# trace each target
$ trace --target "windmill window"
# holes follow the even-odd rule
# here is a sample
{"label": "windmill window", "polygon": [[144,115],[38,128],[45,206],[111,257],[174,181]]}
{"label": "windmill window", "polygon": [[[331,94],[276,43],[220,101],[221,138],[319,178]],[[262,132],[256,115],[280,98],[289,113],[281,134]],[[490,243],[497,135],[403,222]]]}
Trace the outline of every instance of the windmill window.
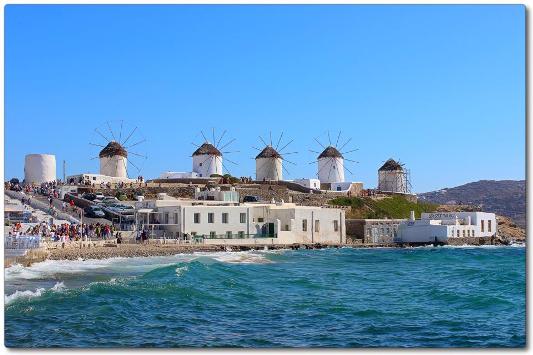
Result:
{"label": "windmill window", "polygon": [[203,164],[204,163],[199,163],[199,166],[202,166]]}

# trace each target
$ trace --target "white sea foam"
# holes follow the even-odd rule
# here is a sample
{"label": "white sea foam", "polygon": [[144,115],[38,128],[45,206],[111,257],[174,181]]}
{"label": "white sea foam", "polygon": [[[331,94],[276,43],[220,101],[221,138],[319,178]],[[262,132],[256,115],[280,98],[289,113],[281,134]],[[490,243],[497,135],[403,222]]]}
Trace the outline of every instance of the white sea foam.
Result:
{"label": "white sea foam", "polygon": [[5,269],[5,281],[10,282],[21,280],[33,280],[60,279],[66,275],[87,274],[96,274],[100,273],[107,274],[111,273],[128,274],[141,274],[161,267],[165,267],[171,265],[181,262],[189,262],[195,260],[200,257],[206,257],[220,262],[229,263],[271,263],[265,256],[270,251],[246,251],[242,252],[201,252],[190,254],[179,254],[172,256],[134,257],[119,257],[104,259],[72,260],[47,260],[39,263],[35,263],[28,267],[17,264],[11,266]]}
{"label": "white sea foam", "polygon": [[193,254],[197,256],[208,257],[220,262],[227,263],[257,264],[267,263],[271,263],[273,262],[266,258],[265,252],[251,251],[243,251],[239,252],[198,252]]}
{"label": "white sea foam", "polygon": [[[40,297],[47,290],[44,288],[39,288],[34,291],[29,290],[21,291],[16,291],[10,295],[5,295],[5,304],[7,305],[18,299],[22,299],[26,298],[27,299],[31,298]],[[63,282],[57,282],[49,291],[55,292],[59,292],[65,289],[65,286]]]}

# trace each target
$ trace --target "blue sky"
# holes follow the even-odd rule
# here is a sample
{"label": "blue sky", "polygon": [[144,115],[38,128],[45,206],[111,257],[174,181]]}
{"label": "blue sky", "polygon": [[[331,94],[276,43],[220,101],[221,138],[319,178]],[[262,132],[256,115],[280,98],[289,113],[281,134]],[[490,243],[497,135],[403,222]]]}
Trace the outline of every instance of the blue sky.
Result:
{"label": "blue sky", "polygon": [[288,157],[298,165],[286,165],[292,178],[315,176],[317,166],[309,164],[317,155],[308,151],[321,149],[313,137],[327,143],[327,133],[353,139],[345,148],[360,149],[347,157],[360,163],[346,165],[354,174],[347,174],[347,179],[364,182],[365,187],[376,187],[378,167],[389,157],[400,159],[411,171],[413,191],[422,192],[484,179],[525,179],[525,8],[519,5],[497,6],[360,6],[185,6],[64,6],[6,5],[5,14],[5,177],[23,177],[24,155],[31,153],[55,153],[58,163],[58,177],[62,176],[61,161],[67,160],[67,174],[98,171],[97,147],[91,146],[95,127],[102,127],[106,121],[124,120],[129,127],[137,126],[147,140],[136,152],[148,155],[141,174],[150,179],[165,171],[191,171],[193,142],[201,142],[200,129],[207,133],[214,127],[218,136],[226,128],[226,138],[237,138],[228,148],[240,151],[227,156],[239,165],[226,164],[233,176],[255,176],[255,147],[262,145],[257,135],[278,137],[281,132],[294,141],[286,150],[299,152]]}

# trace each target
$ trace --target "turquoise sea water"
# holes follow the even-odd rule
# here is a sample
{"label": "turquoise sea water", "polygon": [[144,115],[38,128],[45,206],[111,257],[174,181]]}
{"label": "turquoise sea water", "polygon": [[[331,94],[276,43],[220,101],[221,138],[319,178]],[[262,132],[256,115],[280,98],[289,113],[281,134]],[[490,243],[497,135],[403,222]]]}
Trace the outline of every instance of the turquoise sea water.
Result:
{"label": "turquoise sea water", "polygon": [[5,344],[9,347],[346,347],[525,347],[525,248],[507,247],[464,248],[438,247],[403,249],[334,249],[291,251],[199,254],[162,257],[77,261],[47,261],[28,268],[16,266],[6,269],[5,294]]}

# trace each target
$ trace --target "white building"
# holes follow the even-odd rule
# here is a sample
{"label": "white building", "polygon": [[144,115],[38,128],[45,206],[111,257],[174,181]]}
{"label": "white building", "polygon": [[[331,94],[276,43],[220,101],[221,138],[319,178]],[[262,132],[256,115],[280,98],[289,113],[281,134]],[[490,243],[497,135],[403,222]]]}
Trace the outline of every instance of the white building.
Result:
{"label": "white building", "polygon": [[55,155],[47,154],[29,154],[25,156],[24,175],[24,180],[26,184],[33,184],[31,183],[40,184],[46,182],[51,182],[56,180],[56,159]]}
{"label": "white building", "polygon": [[318,171],[317,175],[321,183],[345,182],[344,169],[344,159],[341,153],[334,147],[328,146],[318,157]]}
{"label": "white building", "polygon": [[274,181],[283,180],[282,171],[282,157],[273,147],[269,145],[264,148],[255,158],[256,162],[256,181]]}
{"label": "white building", "polygon": [[484,237],[491,237],[496,235],[497,229],[495,213],[477,212],[427,213],[423,213],[420,220],[415,220],[413,211],[411,217],[408,221],[400,224],[394,241],[400,243],[426,243],[437,242],[444,243],[453,238]]}
{"label": "white building", "polygon": [[127,151],[118,142],[114,141],[110,141],[107,146],[102,149],[99,154],[100,162],[100,174],[111,177],[126,178],[128,177],[127,172]]}
{"label": "white building", "polygon": [[410,193],[409,189],[407,176],[406,172],[403,167],[399,163],[392,159],[388,159],[378,171],[378,189],[379,191],[395,193]]}
{"label": "white building", "polygon": [[294,179],[293,182],[302,186],[313,189],[320,190],[320,180],[311,178],[312,179],[301,178],[303,179]]}
{"label": "white building", "polygon": [[173,172],[167,171],[169,172],[165,172],[160,175],[159,179],[179,179],[194,178],[198,178],[200,177],[198,173],[194,172]]}
{"label": "white building", "polygon": [[193,154],[193,172],[197,173],[199,177],[209,177],[214,174],[223,175],[222,154],[216,147],[209,143],[205,141]]}
{"label": "white building", "polygon": [[218,201],[239,203],[239,193],[232,186],[229,191],[222,191],[219,186],[215,188],[213,188],[202,190],[200,188],[196,188],[195,195],[195,199],[197,200]]}
{"label": "white building", "polygon": [[283,244],[304,243],[341,244],[346,242],[345,225],[345,212],[339,209],[303,206],[297,206],[292,203],[244,203],[240,204],[231,202],[187,200],[150,200],[136,203],[136,217],[138,229],[147,230],[152,237],[160,237],[186,239],[207,244]]}
{"label": "white building", "polygon": [[135,179],[131,179],[127,177],[117,177],[98,174],[84,173],[86,174],[78,174],[65,177],[68,184],[85,185],[89,186],[96,185],[111,183],[113,184],[122,182],[125,183],[135,183],[139,182]]}

